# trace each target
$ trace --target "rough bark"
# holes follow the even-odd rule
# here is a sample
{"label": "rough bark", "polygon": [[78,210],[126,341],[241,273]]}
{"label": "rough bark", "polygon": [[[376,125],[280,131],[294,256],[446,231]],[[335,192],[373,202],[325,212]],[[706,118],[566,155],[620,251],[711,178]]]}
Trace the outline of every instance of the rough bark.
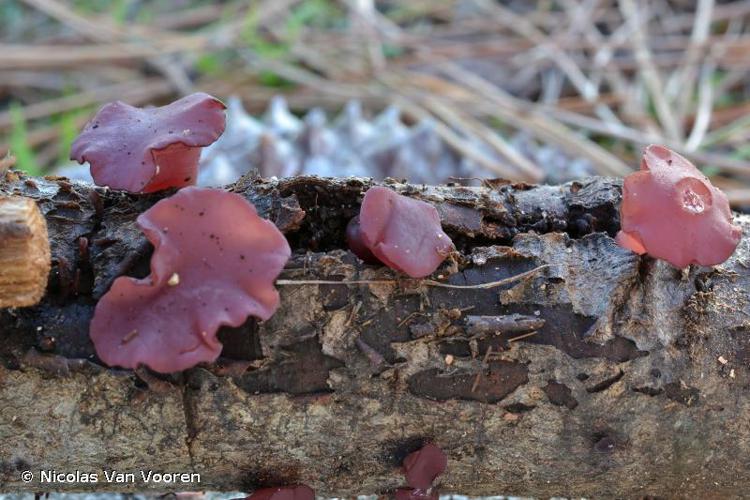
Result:
{"label": "rough bark", "polygon": [[[682,271],[616,247],[611,237],[618,228],[619,182],[601,177],[555,187],[493,184],[479,188],[411,186],[393,182],[390,187],[435,204],[461,254],[434,276],[452,284],[485,284],[547,264],[535,275],[497,289],[446,289],[399,278],[386,268],[363,266],[344,247],[344,229],[369,181],[302,178],[271,182],[244,179],[231,189],[246,196],[286,234],[296,253],[281,277],[286,280],[396,279],[392,285],[283,285],[281,308],[270,321],[221,331],[225,347],[221,361],[167,377],[106,368],[97,362],[86,330],[96,301],[117,275],[147,275],[151,249],[134,224],[135,216],[159,199],[89,188],[58,179],[27,179],[10,172],[0,184],[0,194],[21,194],[36,199],[47,219],[54,263],[47,293],[39,307],[0,311],[0,490],[248,490],[273,484],[307,483],[324,496],[390,492],[403,484],[400,461],[427,440],[438,444],[449,456],[448,472],[440,479],[440,491],[470,494],[523,494],[540,496],[737,498],[750,488],[750,324],[748,243],[744,240],[733,257],[721,266]],[[199,472],[201,484],[106,484],[101,470]],[[99,483],[39,484],[39,470],[99,472]],[[518,315],[496,321],[506,333],[494,334],[486,316]],[[31,484],[19,480],[23,470],[35,472]],[[749,217],[736,217],[744,229],[750,227]]]}

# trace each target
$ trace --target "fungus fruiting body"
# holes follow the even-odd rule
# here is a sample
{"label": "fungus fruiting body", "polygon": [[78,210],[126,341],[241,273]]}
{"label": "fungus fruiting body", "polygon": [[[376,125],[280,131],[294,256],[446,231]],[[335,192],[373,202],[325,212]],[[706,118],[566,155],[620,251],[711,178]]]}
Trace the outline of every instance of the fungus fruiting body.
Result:
{"label": "fungus fruiting body", "polygon": [[303,485],[298,486],[267,488],[257,490],[244,500],[315,500],[315,493],[310,487]]}
{"label": "fungus fruiting body", "polygon": [[396,490],[395,496],[395,500],[438,500],[439,496],[438,492],[434,490],[430,491],[423,490],[410,488],[400,488]]}
{"label": "fungus fruiting body", "polygon": [[430,487],[436,478],[446,470],[447,464],[447,456],[438,446],[428,443],[420,449],[408,455],[403,462],[404,473],[408,485],[417,489],[426,489]]}
{"label": "fungus fruiting body", "polygon": [[370,264],[376,264],[381,263],[364,242],[361,231],[361,226],[359,216],[355,216],[349,222],[346,229],[346,241],[351,251],[364,262]]}
{"label": "fungus fruiting body", "polygon": [[381,262],[414,278],[421,278],[433,273],[454,248],[451,239],[443,232],[437,210],[428,203],[401,195],[390,189],[383,187],[373,187],[368,190],[364,197],[358,219],[351,222],[347,230],[347,238],[351,249],[366,262],[372,262],[372,255]]}
{"label": "fungus fruiting body", "polygon": [[89,162],[92,176],[97,185],[134,192],[153,192],[169,188],[178,188],[196,183],[201,148],[215,142],[225,129],[224,103],[206,93],[195,93],[162,107],[150,108],[137,108],[118,101],[104,105],[75,140],[71,149],[71,158],[81,163]]}
{"label": "fungus fruiting body", "polygon": [[395,495],[398,500],[430,500],[438,498],[438,493],[433,487],[434,480],[446,471],[447,463],[447,456],[438,446],[428,443],[418,450],[409,454],[403,461],[403,471],[409,488],[401,488],[397,490]]}
{"label": "fungus fruiting body", "polygon": [[215,334],[220,325],[239,326],[251,315],[264,320],[270,318],[279,305],[279,296],[273,284],[292,252],[282,233],[271,222],[259,217],[253,205],[239,195],[216,189],[189,187],[159,202],[138,217],[137,223],[154,246],[150,276],[143,279],[119,277],[97,305],[90,329],[90,334],[99,357],[107,364],[131,368],[144,364],[159,372],[174,372],[217,359],[222,347]]}
{"label": "fungus fruiting body", "polygon": [[662,146],[652,145],[646,148],[641,163],[641,170],[626,177],[623,188],[623,198],[621,208],[621,229],[616,238],[618,244],[639,254],[647,254],[667,261],[679,268],[684,268],[691,264],[714,265],[722,263],[731,256],[740,240],[743,231],[732,223],[732,216],[726,195],[712,184],[692,163],[678,154]]}

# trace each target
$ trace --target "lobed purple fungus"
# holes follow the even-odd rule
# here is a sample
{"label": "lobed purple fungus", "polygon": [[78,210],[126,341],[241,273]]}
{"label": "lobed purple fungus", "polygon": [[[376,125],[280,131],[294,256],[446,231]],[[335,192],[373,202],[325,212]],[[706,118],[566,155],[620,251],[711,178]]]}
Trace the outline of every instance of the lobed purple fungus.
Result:
{"label": "lobed purple fungus", "polygon": [[259,217],[254,206],[239,195],[216,189],[188,187],[159,202],[138,217],[137,223],[154,247],[150,276],[143,279],[119,277],[97,305],[90,329],[90,335],[100,358],[107,364],[131,368],[144,364],[158,372],[166,373],[183,370],[202,362],[214,361],[220,354],[222,346],[215,334],[221,325],[239,326],[251,315],[267,321],[279,306],[279,295],[274,286],[274,281],[290,257],[291,251],[286,239],[273,223]]}
{"label": "lobed purple fungus", "polygon": [[621,230],[615,238],[618,244],[639,254],[647,254],[667,261],[680,269],[692,264],[711,266],[722,263],[732,255],[741,238],[742,232],[740,228],[732,224],[732,215],[726,195],[716,187],[687,159],[663,146],[651,145],[645,149],[641,164],[641,170],[625,177],[621,209]]}
{"label": "lobed purple fungus", "polygon": [[403,272],[413,278],[422,278],[434,272],[454,248],[452,241],[443,231],[437,209],[428,203],[401,195],[390,189],[383,187],[373,187],[366,192],[361,207],[359,216],[351,221],[347,229],[347,238],[350,249],[365,262],[372,262],[376,259],[394,269]]}
{"label": "lobed purple fungus", "polygon": [[315,493],[310,487],[303,485],[299,485],[297,486],[280,487],[270,488],[265,488],[257,490],[249,496],[244,499],[246,500],[315,500]]}
{"label": "lobed purple fungus", "polygon": [[89,162],[93,179],[97,185],[134,192],[152,192],[195,184],[201,148],[215,142],[225,129],[225,105],[217,99],[205,93],[195,93],[162,107],[137,108],[118,101],[104,105],[76,139],[71,147],[71,158],[81,163]]}

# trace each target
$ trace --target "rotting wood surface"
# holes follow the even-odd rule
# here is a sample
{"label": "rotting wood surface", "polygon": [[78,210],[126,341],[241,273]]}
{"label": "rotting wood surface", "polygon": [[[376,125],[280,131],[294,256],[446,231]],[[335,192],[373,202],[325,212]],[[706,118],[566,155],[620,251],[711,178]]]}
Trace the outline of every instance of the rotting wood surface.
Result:
{"label": "rotting wood surface", "polygon": [[[481,188],[386,185],[434,204],[462,255],[433,276],[453,284],[486,284],[547,264],[535,275],[500,288],[463,290],[421,286],[411,279],[382,284],[281,286],[282,306],[270,321],[221,331],[225,348],[220,362],[167,377],[106,368],[97,362],[86,331],[96,302],[117,275],[146,276],[151,248],[134,223],[136,216],[159,199],[91,188],[59,179],[32,179],[10,172],[0,184],[0,194],[20,194],[37,200],[48,223],[54,264],[46,297],[39,307],[0,311],[0,490],[249,490],[266,485],[307,483],[323,495],[385,494],[402,485],[401,459],[427,441],[436,442],[449,456],[448,470],[440,481],[440,491],[468,494],[520,494],[541,496],[739,498],[750,489],[750,325],[748,241],[722,266],[677,271],[665,263],[637,256],[614,244],[621,184],[613,179],[594,178],[560,186],[490,184]],[[287,235],[295,254],[282,275],[283,280],[380,280],[398,277],[388,269],[362,265],[344,246],[344,228],[371,182],[359,179],[296,178],[278,181],[242,180],[231,189],[246,196]],[[105,484],[101,470],[199,472],[201,484]],[[539,328],[532,334],[511,330],[498,335],[476,326],[476,316],[514,315]],[[39,484],[37,472],[43,470],[100,472],[100,483]],[[34,482],[22,483],[20,471],[35,471]],[[746,230],[750,218],[738,215],[737,222]]]}

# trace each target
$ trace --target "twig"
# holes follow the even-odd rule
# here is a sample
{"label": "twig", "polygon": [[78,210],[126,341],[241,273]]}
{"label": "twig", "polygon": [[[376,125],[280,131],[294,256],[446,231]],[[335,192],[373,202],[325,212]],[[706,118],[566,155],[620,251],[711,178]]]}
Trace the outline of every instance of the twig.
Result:
{"label": "twig", "polygon": [[476,4],[488,13],[493,14],[496,20],[507,28],[528,39],[538,46],[538,49],[548,54],[550,60],[559,66],[580,93],[587,99],[595,98],[596,90],[572,59],[555,45],[548,40],[546,35],[540,31],[528,20],[496,2],[491,2],[487,0],[475,0]]}
{"label": "twig", "polygon": [[[550,266],[546,264],[537,267],[529,271],[515,275],[511,277],[491,282],[472,285],[457,285],[439,282],[429,279],[415,280],[421,285],[454,289],[490,289],[516,282],[533,275]],[[380,284],[397,284],[405,280],[385,279],[387,280],[346,280],[342,281],[328,280],[302,280],[280,279],[276,281],[276,285],[283,286],[312,285],[356,285],[363,284],[367,285]]]}
{"label": "twig", "polygon": [[[155,70],[163,74],[175,87],[181,93],[186,94],[192,92],[192,84],[184,69],[173,61],[165,54],[160,42],[170,38],[178,40],[177,45],[181,51],[191,50],[190,46],[193,42],[192,38],[179,35],[165,36],[166,30],[161,29],[159,33],[154,33],[142,27],[132,26],[128,31],[122,30],[105,21],[99,20],[95,22],[78,14],[68,7],[55,0],[22,0],[27,4],[42,11],[58,20],[84,36],[100,42],[109,43],[132,37],[131,33],[140,33],[141,42],[147,41],[150,46],[156,41],[157,54],[146,59],[150,66]],[[207,38],[195,36],[202,45],[207,45]]]}
{"label": "twig", "polygon": [[538,331],[533,331],[528,333],[511,338],[507,340],[508,343],[515,342],[532,336],[538,334]]}
{"label": "twig", "polygon": [[641,11],[640,7],[646,4],[636,5],[635,0],[621,0],[618,4],[625,20],[634,28],[631,40],[641,76],[653,100],[656,111],[668,137],[673,140],[679,142],[682,138],[681,128],[678,123],[664,94],[663,82],[655,65],[646,39],[644,22],[641,16]]}
{"label": "twig", "polygon": [[516,177],[517,172],[508,168],[503,164],[488,156],[483,152],[479,150],[442,122],[434,118],[430,112],[413,102],[404,97],[394,97],[394,103],[408,115],[419,120],[430,120],[436,133],[453,149],[459,154],[476,163],[480,166],[505,178],[511,179]]}
{"label": "twig", "polygon": [[491,333],[495,334],[512,333],[526,333],[537,330],[545,325],[545,320],[536,316],[528,316],[514,313],[514,314],[490,316],[484,315],[467,315],[465,319],[467,335],[481,335]]}
{"label": "twig", "polygon": [[149,58],[161,54],[179,52],[192,49],[181,46],[168,45],[160,48],[146,47],[131,43],[110,43],[95,45],[82,45],[66,47],[50,45],[34,45],[0,44],[0,69],[33,69],[37,70],[54,68],[69,69],[75,66],[107,63],[111,64],[116,62]]}
{"label": "twig", "polygon": [[358,28],[359,34],[362,38],[368,54],[368,58],[373,72],[375,73],[383,70],[386,64],[381,47],[382,43],[380,35],[375,19],[375,15],[376,11],[373,0],[348,0],[347,3],[349,7],[352,20],[352,25]]}
{"label": "twig", "polygon": [[490,355],[492,351],[492,346],[489,346],[486,351],[484,357],[482,361],[482,366],[480,370],[477,374],[471,389],[471,392],[474,393],[478,387],[483,373],[484,368],[489,360]]}
{"label": "twig", "polygon": [[704,138],[703,143],[703,147],[711,146],[730,139],[735,135],[739,135],[746,132],[750,127],[750,114],[741,116],[730,123],[713,131]]}
{"label": "twig", "polygon": [[[42,118],[56,114],[78,109],[94,104],[116,99],[128,102],[138,101],[143,102],[170,92],[172,88],[162,79],[142,79],[106,86],[101,86],[76,94],[47,100],[26,106],[22,109],[25,120],[32,120]],[[10,112],[0,112],[0,130],[10,128],[13,122]]]}
{"label": "twig", "polygon": [[698,0],[690,42],[684,53],[684,60],[682,68],[674,72],[672,77],[667,83],[665,92],[668,98],[676,103],[677,119],[682,120],[687,114],[693,92],[698,71],[699,60],[707,48],[706,44],[710,31],[715,0]]}
{"label": "twig", "polygon": [[[564,149],[588,158],[602,175],[626,175],[632,170],[619,159],[591,141],[587,141],[571,131],[560,123],[546,115],[534,113],[534,108],[513,97],[478,75],[465,71],[451,63],[444,63],[439,66],[447,75],[475,92],[480,92],[485,99],[489,99],[497,105],[493,111],[507,121],[518,126],[524,126],[532,130],[536,135],[559,145]],[[437,78],[422,75],[426,78]]]}
{"label": "twig", "polygon": [[480,122],[455,110],[435,98],[426,97],[427,106],[449,123],[455,126],[463,124],[468,133],[472,133],[480,137],[500,155],[511,163],[518,171],[512,178],[534,183],[540,182],[544,177],[543,171],[534,163],[522,155],[498,134],[489,129]]}
{"label": "twig", "polygon": [[702,69],[698,89],[698,103],[697,112],[691,132],[685,145],[685,150],[692,152],[698,150],[705,136],[710,124],[714,101],[713,92],[713,86],[711,80],[714,74],[716,67],[712,62],[708,62]]}

